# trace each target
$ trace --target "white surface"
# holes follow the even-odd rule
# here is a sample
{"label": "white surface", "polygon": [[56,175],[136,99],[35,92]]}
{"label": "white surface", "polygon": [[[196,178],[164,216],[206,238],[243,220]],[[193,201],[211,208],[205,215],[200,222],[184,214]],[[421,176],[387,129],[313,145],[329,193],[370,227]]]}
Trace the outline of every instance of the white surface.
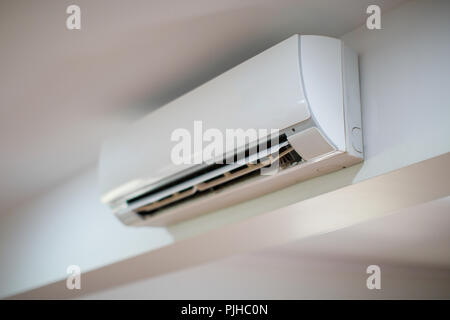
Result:
{"label": "white surface", "polygon": [[361,106],[359,72],[359,61],[357,52],[349,48],[344,43],[343,50],[343,68],[344,78],[343,82],[344,86],[344,95],[345,121],[346,132],[345,136],[347,148],[347,151],[354,156],[361,156],[363,152],[362,116],[361,115],[362,110]]}
{"label": "white surface", "polygon": [[[281,130],[310,118],[310,111],[305,100],[300,72],[299,36],[295,35],[274,46],[224,73],[199,87],[151,113],[118,135],[106,141],[102,148],[102,154],[100,160],[100,186],[103,198],[110,202],[121,198],[168,177],[193,167],[201,162],[203,148],[210,142],[204,142],[202,148],[203,134],[208,129],[218,130],[225,136],[227,130],[259,130],[265,130],[269,135],[274,129]],[[187,130],[191,138],[191,152],[187,157],[193,160],[191,164],[175,165],[171,158],[171,148],[185,140],[171,141],[172,133],[178,129]],[[223,140],[223,154],[227,154],[236,148],[241,149],[244,145],[236,145]],[[252,143],[264,138],[249,135],[247,143]],[[197,131],[194,127],[194,121],[201,121],[201,129]],[[332,41],[328,38],[321,38],[322,42]],[[205,158],[204,162],[210,162],[215,159]],[[341,98],[337,103],[343,110]],[[327,72],[321,72],[322,78]],[[324,90],[332,89],[325,86]],[[215,157],[222,156],[216,153]]]}
{"label": "white surface", "polygon": [[440,199],[400,210],[388,216],[372,220],[333,232],[267,250],[267,252],[290,256],[340,257],[345,260],[358,260],[373,261],[374,263],[424,267],[445,270],[450,274],[450,224],[450,196]]}
{"label": "white surface", "polygon": [[[388,216],[329,233],[249,254],[239,255],[189,269],[107,290],[89,295],[80,296],[84,299],[337,299],[351,298],[356,299],[416,299],[425,298],[450,299],[450,249],[450,197],[448,197],[415,207],[405,209]],[[381,267],[381,290],[368,290],[366,286],[367,273],[365,268],[375,264]]]}
{"label": "white surface", "polygon": [[338,39],[329,39],[329,41],[322,41],[321,37],[313,36],[305,36],[301,38],[300,48],[301,54],[301,70],[306,98],[311,109],[312,116],[317,123],[318,128],[324,133],[329,141],[339,150],[347,150],[345,143],[345,133],[343,104],[344,100],[343,95],[343,83],[342,54],[341,50],[342,46],[342,42]]}
{"label": "white surface", "polygon": [[308,129],[290,136],[288,138],[290,145],[300,154],[302,158],[306,160],[310,160],[316,157],[321,156],[336,150],[334,146],[324,137],[317,127],[313,127]]}
{"label": "white surface", "polygon": [[[243,150],[246,143],[252,144],[261,141],[274,131],[280,132],[296,125],[295,135],[288,138],[302,158],[308,161],[336,150],[335,145],[343,152],[351,149],[352,145],[345,145],[345,132],[351,132],[351,127],[345,127],[344,114],[353,110],[344,108],[343,90],[342,40],[320,36],[304,36],[294,35],[287,39],[229,70],[199,87],[151,113],[116,136],[109,139],[103,144],[99,166],[101,199],[126,224],[134,225],[144,220],[132,210],[149,203],[151,199],[143,199],[131,206],[127,204],[127,200],[143,194],[161,185],[164,180],[186,172],[202,162],[210,163],[224,155],[233,155],[236,150]],[[214,130],[220,134],[222,150],[215,154],[205,154],[204,150],[212,142],[203,142],[205,133],[209,130]],[[189,162],[180,164],[172,159],[174,148],[181,143],[188,144],[189,151],[182,151]],[[358,88],[357,57],[347,62],[354,71],[353,83],[348,83],[348,88]],[[265,193],[276,190],[276,183],[260,180]],[[350,157],[348,163],[335,159],[335,170],[354,164],[355,160]],[[227,137],[230,129],[232,133],[231,139],[237,139],[232,135],[235,129],[246,135],[236,142]],[[318,172],[332,165],[323,163],[322,168],[298,167],[299,170]],[[360,110],[356,110],[359,121],[353,116],[356,127],[361,127]],[[174,133],[181,130],[185,133],[174,137]],[[186,187],[178,185],[172,188],[182,190]],[[256,196],[244,191],[249,199]],[[360,109],[358,100],[354,107]],[[185,212],[178,215],[180,221]],[[174,192],[165,191],[166,195]],[[229,202],[229,206],[237,202]]]}
{"label": "white surface", "polygon": [[422,0],[407,3],[397,9],[382,15],[382,30],[369,30],[364,26],[342,37],[345,44],[359,53],[359,59],[361,86],[362,116],[365,164],[357,176],[356,181],[402,167],[412,163],[450,151],[450,58],[450,43],[449,39],[450,21],[450,0]]}
{"label": "white surface", "polygon": [[0,296],[4,296],[11,292],[17,292],[48,283],[66,277],[66,268],[72,264],[80,265],[82,271],[93,269],[99,266],[115,262],[126,257],[130,257],[172,242],[172,238],[165,229],[159,228],[136,229],[126,227],[116,219],[111,219],[111,211],[98,201],[97,173],[94,169],[81,175],[67,184],[58,186],[56,189],[35,201],[16,210],[13,215],[3,216],[0,223]]}
{"label": "white surface", "polygon": [[[311,1],[299,2],[303,9],[290,5],[276,10],[279,14],[275,20],[273,8],[265,7],[255,11],[247,9],[232,11],[225,9],[208,16],[206,11],[212,7],[197,7],[196,16],[189,10],[172,13],[185,18],[149,31],[144,22],[160,15],[161,11],[144,10],[132,20],[119,18],[126,13],[114,4],[107,15],[102,2],[87,12],[88,16],[103,15],[103,21],[88,20],[89,39],[81,40],[80,34],[69,37],[66,30],[58,31],[60,20],[57,9],[45,11],[43,2],[21,6],[19,1],[7,2],[19,6],[0,20],[2,39],[15,42],[2,48],[1,111],[1,145],[7,152],[2,153],[2,206],[9,206],[23,196],[35,193],[60,178],[76,171],[96,157],[99,139],[98,130],[115,117],[114,110],[128,103],[124,97],[144,91],[153,96],[151,102],[161,101],[185,91],[279,41],[280,35],[295,33],[319,33],[335,35],[364,22],[366,5],[375,1],[332,1]],[[366,160],[355,181],[375,176],[449,151],[449,104],[450,44],[447,40],[450,23],[449,1],[413,1],[383,15],[383,31],[368,31],[363,27],[345,36],[346,43],[360,53],[360,63],[364,133]],[[165,243],[168,235],[155,229],[137,230],[123,228],[98,202],[98,190],[95,184],[96,173],[92,170],[84,184],[75,179],[15,210],[4,211],[0,223],[0,267],[1,296],[8,295],[64,278],[66,265],[87,261],[87,268],[95,268]],[[225,214],[251,216],[315,195],[317,181],[329,191],[342,186],[332,176],[295,187],[209,216],[177,232],[177,237],[185,237],[219,225]],[[184,48],[180,55],[168,57],[164,55],[168,48]],[[123,37],[134,23],[141,25],[125,42]],[[149,110],[128,109],[130,118],[135,118]],[[31,22],[40,24],[40,28],[33,27],[24,12],[39,14]],[[16,39],[28,39],[26,34],[42,41],[23,43]],[[79,70],[71,77],[66,77],[69,65]],[[71,105],[62,103],[69,93],[74,93]],[[212,56],[215,62],[210,69],[202,68]],[[86,225],[90,232],[81,227],[73,229],[70,222]],[[123,61],[141,62],[136,70]],[[44,217],[58,218],[57,228]],[[69,58],[56,57],[58,52],[70,52]],[[143,44],[140,35],[143,31],[150,42]],[[107,93],[109,102],[95,103]],[[229,2],[214,2],[225,7]],[[66,84],[54,87],[66,78]],[[143,7],[137,6],[132,9],[138,11]],[[110,125],[104,132],[112,132]],[[132,50],[136,45],[143,50]],[[142,235],[142,242],[136,239]]]}
{"label": "white surface", "polygon": [[322,257],[295,256],[261,253],[253,255],[238,256],[218,262],[109,290],[80,297],[80,299],[223,299],[227,300],[242,299],[450,299],[450,272],[431,268],[410,267],[381,264],[382,275],[381,282],[382,290],[368,290],[366,286],[367,276],[366,269],[374,260],[359,261]]}

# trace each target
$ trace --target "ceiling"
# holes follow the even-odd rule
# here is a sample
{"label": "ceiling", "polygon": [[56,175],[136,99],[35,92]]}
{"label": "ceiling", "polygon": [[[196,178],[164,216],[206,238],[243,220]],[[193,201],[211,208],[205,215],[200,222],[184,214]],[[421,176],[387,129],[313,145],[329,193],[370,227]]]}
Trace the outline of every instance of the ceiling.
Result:
{"label": "ceiling", "polygon": [[[91,294],[86,298],[103,299],[238,299],[301,299],[308,298],[323,299],[350,298],[354,299],[387,298],[447,298],[450,293],[449,279],[450,275],[450,235],[448,231],[450,227],[450,196],[413,207],[403,209],[386,216],[345,228],[252,253],[237,255],[177,272],[132,283]],[[382,271],[382,291],[376,294],[365,288],[366,274],[366,267],[372,264],[379,265]]]}
{"label": "ceiling", "polygon": [[119,130],[123,126],[248,58],[295,33],[340,36],[362,24],[366,17],[365,10],[369,4],[379,4],[384,12],[396,6],[404,0],[290,0],[166,1],[77,0],[77,4],[81,7],[82,31],[69,31],[65,28],[66,8],[72,1],[50,0],[32,1],[0,1],[0,41],[2,49],[0,63],[0,146],[2,151],[0,166],[0,212],[5,213],[12,207],[54,187],[96,163],[101,140]]}

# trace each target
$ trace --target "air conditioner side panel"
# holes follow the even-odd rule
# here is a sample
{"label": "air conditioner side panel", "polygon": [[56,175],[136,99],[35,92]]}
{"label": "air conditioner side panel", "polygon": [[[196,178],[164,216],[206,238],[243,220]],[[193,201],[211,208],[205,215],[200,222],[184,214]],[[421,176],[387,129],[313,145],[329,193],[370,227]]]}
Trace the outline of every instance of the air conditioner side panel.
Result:
{"label": "air conditioner side panel", "polygon": [[353,156],[363,158],[363,154],[364,150],[363,145],[362,117],[361,116],[360,87],[359,77],[358,56],[356,52],[344,45],[343,44],[342,49],[343,54],[342,58],[343,68],[344,92],[344,104],[346,139],[346,151]]}
{"label": "air conditioner side panel", "polygon": [[306,35],[308,36],[301,36],[300,46],[301,58],[301,70],[304,88],[311,112],[315,123],[327,140],[331,142],[335,148],[341,151],[346,151],[346,146],[344,120],[344,104],[343,87],[342,64],[342,42],[338,39],[321,36]]}

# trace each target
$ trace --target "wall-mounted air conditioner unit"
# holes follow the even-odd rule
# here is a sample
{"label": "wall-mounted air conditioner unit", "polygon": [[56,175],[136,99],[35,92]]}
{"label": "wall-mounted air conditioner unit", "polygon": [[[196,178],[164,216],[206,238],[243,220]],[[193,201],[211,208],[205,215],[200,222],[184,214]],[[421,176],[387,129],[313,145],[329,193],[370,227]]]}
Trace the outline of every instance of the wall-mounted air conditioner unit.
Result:
{"label": "wall-mounted air conditioner unit", "polygon": [[[102,148],[100,163],[100,182],[102,199],[122,222],[129,225],[169,225],[282,188],[300,181],[346,167],[362,161],[363,155],[357,55],[337,39],[320,36],[303,36],[295,35],[235,67],[183,96],[152,112],[119,135],[106,141]],[[210,129],[225,133],[226,129],[256,129],[268,133],[265,139],[251,137],[234,145],[225,144],[222,155],[214,155],[214,159],[227,159],[222,163],[213,161],[173,163],[173,149],[177,142],[173,140],[173,133],[179,128],[193,132],[194,124],[201,122],[203,133]],[[198,158],[198,145],[192,149],[191,159]],[[279,133],[269,134],[274,129],[278,129]]]}

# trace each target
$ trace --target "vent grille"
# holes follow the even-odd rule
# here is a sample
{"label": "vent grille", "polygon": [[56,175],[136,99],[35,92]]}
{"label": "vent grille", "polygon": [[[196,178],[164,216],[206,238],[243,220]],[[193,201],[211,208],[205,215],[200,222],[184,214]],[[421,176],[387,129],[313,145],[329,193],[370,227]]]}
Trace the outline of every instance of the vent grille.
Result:
{"label": "vent grille", "polygon": [[198,172],[191,174],[131,199],[127,201],[127,206],[120,211],[119,214],[126,212],[133,211],[143,217],[153,216],[160,213],[165,209],[218,190],[245,181],[261,174],[261,169],[269,167],[274,164],[278,164],[279,171],[297,164],[303,160],[289,144],[284,134],[280,136],[279,143],[274,146],[268,146],[265,150],[259,151],[259,146],[256,153],[252,155],[249,154],[249,147],[245,151],[245,158],[236,163],[228,164],[213,164],[205,168]]}

